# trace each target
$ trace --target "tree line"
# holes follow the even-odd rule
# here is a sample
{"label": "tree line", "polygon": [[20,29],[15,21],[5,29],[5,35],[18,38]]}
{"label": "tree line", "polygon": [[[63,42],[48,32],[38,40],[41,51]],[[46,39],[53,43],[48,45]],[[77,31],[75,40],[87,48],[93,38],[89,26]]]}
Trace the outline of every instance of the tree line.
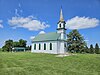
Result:
{"label": "tree line", "polygon": [[[95,44],[95,46],[94,48],[92,44],[91,43],[90,47],[88,47],[86,42],[84,38],[78,31],[79,30],[74,29],[76,30],[71,30],[73,31],[69,32],[69,34],[67,34],[67,41],[66,39],[67,44],[67,48],[68,52],[75,53],[89,53],[94,54],[92,53],[100,54],[100,49],[98,43]],[[27,51],[28,50],[31,50],[31,46],[25,46],[27,45],[27,41],[22,39],[18,40],[20,41],[15,41],[8,39],[10,40],[5,41],[5,45],[1,48],[3,49],[0,49],[1,52],[1,50],[4,51],[8,51],[8,52],[12,51],[12,48],[15,47],[25,47]]]}
{"label": "tree line", "polygon": [[8,52],[12,51],[12,48],[17,47],[23,47],[27,49],[27,50],[30,49],[30,46],[25,46],[27,45],[27,41],[22,39],[21,39],[18,41],[14,41],[10,39],[6,41],[5,40],[5,44],[2,48],[2,51],[8,51]]}
{"label": "tree line", "polygon": [[89,53],[94,54],[92,53],[100,54],[100,49],[98,44],[97,42],[94,49],[92,44],[91,43],[90,48],[88,48],[87,43],[86,44],[84,37],[77,31],[79,30],[74,29],[76,30],[71,30],[73,31],[69,32],[69,34],[67,34],[67,44],[68,48],[67,48],[69,52],[76,53]]}

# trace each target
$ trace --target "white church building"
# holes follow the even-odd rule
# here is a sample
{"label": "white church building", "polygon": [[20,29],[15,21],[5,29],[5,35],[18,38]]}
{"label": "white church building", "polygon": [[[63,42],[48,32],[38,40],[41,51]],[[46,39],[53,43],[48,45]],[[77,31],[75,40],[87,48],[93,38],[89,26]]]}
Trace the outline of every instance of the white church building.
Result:
{"label": "white church building", "polygon": [[35,37],[32,41],[32,47],[31,52],[38,53],[44,53],[59,54],[65,54],[67,50],[66,34],[66,30],[65,26],[66,22],[64,20],[62,12],[62,10],[61,8],[60,15],[60,19],[58,23],[56,24],[58,24],[57,29],[57,31],[56,32],[52,32],[43,34],[40,34],[36,36]]}

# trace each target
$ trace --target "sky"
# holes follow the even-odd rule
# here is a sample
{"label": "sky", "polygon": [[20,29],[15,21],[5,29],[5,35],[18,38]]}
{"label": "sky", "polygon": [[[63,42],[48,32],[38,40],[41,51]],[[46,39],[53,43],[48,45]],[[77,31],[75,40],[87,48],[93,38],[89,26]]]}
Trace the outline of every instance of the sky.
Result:
{"label": "sky", "polygon": [[31,45],[31,39],[35,36],[41,33],[56,32],[57,24],[58,20],[59,21],[61,5],[62,7],[62,8],[64,19],[66,22],[66,33],[68,34],[71,30],[76,29],[81,33],[88,45],[88,46],[91,44],[95,45],[97,42],[100,46],[100,0],[0,0],[0,47],[2,47],[3,46],[5,41],[11,39],[15,41],[17,41],[20,39],[22,39],[27,40],[27,44],[30,45]]}

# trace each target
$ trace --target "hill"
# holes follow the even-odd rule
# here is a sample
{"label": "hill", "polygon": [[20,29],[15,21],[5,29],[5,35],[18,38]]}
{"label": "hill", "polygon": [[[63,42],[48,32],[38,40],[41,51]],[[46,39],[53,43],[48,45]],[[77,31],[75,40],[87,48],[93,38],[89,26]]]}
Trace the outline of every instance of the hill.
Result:
{"label": "hill", "polygon": [[8,53],[4,52],[6,53],[4,53],[0,52],[0,75],[100,75],[100,55],[94,54],[79,54],[71,56],[63,57],[64,58],[59,57],[55,57],[56,55],[49,54],[35,53],[24,52]]}

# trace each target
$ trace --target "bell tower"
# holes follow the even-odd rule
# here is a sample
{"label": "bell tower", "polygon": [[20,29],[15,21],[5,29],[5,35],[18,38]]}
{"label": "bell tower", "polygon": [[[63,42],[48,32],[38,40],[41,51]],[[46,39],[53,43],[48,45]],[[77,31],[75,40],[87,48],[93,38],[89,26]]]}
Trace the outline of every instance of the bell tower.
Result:
{"label": "bell tower", "polygon": [[60,14],[60,18],[58,24],[57,22],[58,26],[57,29],[57,33],[60,33],[61,35],[60,39],[64,40],[65,38],[66,40],[66,30],[65,26],[66,22],[64,20],[63,15],[62,8],[61,6]]}

